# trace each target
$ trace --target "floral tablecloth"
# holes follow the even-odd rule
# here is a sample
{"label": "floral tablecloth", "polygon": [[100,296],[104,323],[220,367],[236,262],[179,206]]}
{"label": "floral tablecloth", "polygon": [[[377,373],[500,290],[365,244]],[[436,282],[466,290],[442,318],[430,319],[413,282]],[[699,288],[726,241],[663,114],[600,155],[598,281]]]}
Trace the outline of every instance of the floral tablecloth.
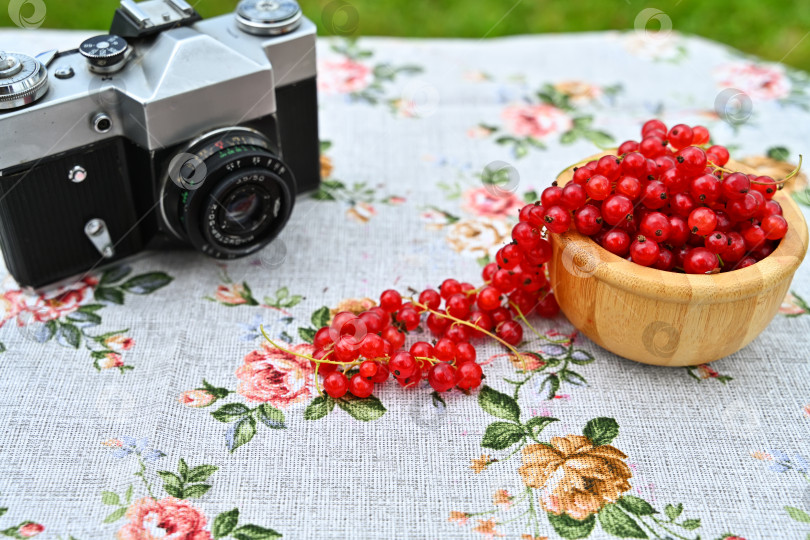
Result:
{"label": "floral tablecloth", "polygon": [[[258,332],[262,323],[272,337],[306,351],[313,334],[337,310],[367,308],[388,288],[421,290],[451,276],[480,284],[480,268],[507,238],[518,208],[551,182],[566,165],[639,133],[640,122],[652,116],[710,127],[715,141],[730,146],[733,156],[778,176],[791,169],[800,154],[810,155],[810,79],[807,74],[768,64],[703,39],[631,32],[527,37],[482,41],[365,39],[319,42],[323,189],[302,197],[281,238],[256,257],[224,265],[189,251],[154,253],[46,295],[26,294],[6,276],[0,298],[0,534],[17,538],[217,538],[547,538],[810,539],[810,305],[810,263],[803,264],[775,321],[749,347],[716,363],[686,368],[651,367],[621,359],[577,335],[564,317],[536,321],[537,331],[556,342],[532,337],[524,346],[539,354],[525,367],[492,344],[479,344],[478,356],[485,360],[485,386],[471,395],[402,389],[392,381],[370,399],[336,403],[317,396],[310,364],[270,348]],[[88,33],[1,31],[0,48],[29,52],[76,45]],[[493,190],[495,161],[514,168],[508,189]],[[801,204],[810,204],[802,176],[790,187]]]}

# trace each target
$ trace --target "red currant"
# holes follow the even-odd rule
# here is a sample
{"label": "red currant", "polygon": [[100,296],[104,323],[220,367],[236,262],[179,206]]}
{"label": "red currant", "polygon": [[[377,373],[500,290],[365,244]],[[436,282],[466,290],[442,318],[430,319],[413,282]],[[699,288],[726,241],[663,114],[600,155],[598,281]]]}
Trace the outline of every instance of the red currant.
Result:
{"label": "red currant", "polygon": [[325,392],[333,399],[338,399],[343,397],[349,389],[349,382],[346,376],[341,372],[332,372],[325,377],[323,384]]}

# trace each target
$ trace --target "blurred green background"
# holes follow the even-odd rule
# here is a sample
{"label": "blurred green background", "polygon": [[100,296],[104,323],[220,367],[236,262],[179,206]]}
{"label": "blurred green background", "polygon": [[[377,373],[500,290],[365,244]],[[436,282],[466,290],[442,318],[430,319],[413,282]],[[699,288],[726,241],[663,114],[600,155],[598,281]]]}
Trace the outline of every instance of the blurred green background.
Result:
{"label": "blurred green background", "polygon": [[[773,61],[781,62],[807,70],[810,66],[810,2],[803,0],[669,0],[653,3],[636,0],[375,0],[301,0],[304,12],[317,23],[323,35],[348,33],[352,29],[351,35],[374,35],[477,38],[541,32],[570,32],[633,28],[636,17],[642,9],[652,7],[662,10],[671,20],[673,28],[680,32],[701,35]],[[45,0],[47,11],[43,28],[107,28],[119,0]],[[237,0],[189,0],[204,17],[213,16],[233,10]],[[13,1],[20,3],[25,0],[1,0],[4,6],[0,11],[0,26],[12,26],[7,7]],[[33,4],[23,5],[23,15],[33,13]],[[657,29],[657,23],[652,22],[648,28]]]}

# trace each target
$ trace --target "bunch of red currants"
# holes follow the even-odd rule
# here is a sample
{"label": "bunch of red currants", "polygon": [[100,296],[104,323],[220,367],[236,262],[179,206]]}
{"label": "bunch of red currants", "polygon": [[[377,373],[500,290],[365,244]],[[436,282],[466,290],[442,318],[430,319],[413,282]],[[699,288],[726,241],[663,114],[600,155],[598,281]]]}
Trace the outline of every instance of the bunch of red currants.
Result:
{"label": "bunch of red currants", "polygon": [[513,232],[513,237],[519,246],[527,246],[530,238],[541,235],[542,228],[558,234],[566,232],[572,224],[579,233],[589,236],[610,252],[644,266],[670,271],[682,270],[692,274],[710,274],[747,267],[769,255],[789,230],[780,205],[771,198],[787,179],[777,181],[770,177],[731,171],[724,167],[730,158],[726,147],[710,144],[710,134],[706,127],[677,124],[670,129],[660,120],[654,119],[644,123],[641,141],[626,141],[618,148],[617,155],[607,155],[574,169],[572,181],[563,187],[554,185],[544,190],[534,208],[521,211],[521,223]]}
{"label": "bunch of red currants", "polygon": [[[444,280],[438,291],[431,289],[423,290],[416,299],[404,300],[395,289],[382,292],[379,305],[361,313],[342,312],[335,315],[329,325],[318,330],[313,341],[315,348],[311,361],[323,378],[323,389],[330,397],[338,399],[349,393],[358,398],[365,398],[371,395],[376,384],[383,384],[392,376],[403,387],[415,387],[424,377],[435,391],[442,392],[455,388],[468,391],[480,386],[483,375],[472,340],[490,337],[499,342],[518,356],[514,347],[523,341],[523,328],[515,316],[522,321],[531,311],[547,318],[555,316],[559,309],[550,290],[541,264],[524,272],[512,266],[508,270],[490,262],[483,270],[483,277],[488,284],[480,288],[452,279]],[[422,323],[422,319],[434,338],[433,343],[418,340],[405,348],[406,336]]]}

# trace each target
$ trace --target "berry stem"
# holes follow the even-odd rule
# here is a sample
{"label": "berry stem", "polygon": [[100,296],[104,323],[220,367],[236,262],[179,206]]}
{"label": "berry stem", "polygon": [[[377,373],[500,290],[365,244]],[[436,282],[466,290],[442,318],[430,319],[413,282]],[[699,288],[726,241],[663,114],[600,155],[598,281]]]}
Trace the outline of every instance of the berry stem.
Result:
{"label": "berry stem", "polygon": [[525,360],[515,348],[496,335],[480,327],[473,323],[459,319],[451,315],[431,309],[427,306],[411,299],[414,305],[425,311],[429,312],[437,316],[451,320],[456,323],[464,325],[481,332],[499,342],[523,362],[525,368]]}
{"label": "berry stem", "polygon": [[566,340],[553,340],[544,335],[539,333],[529,322],[524,315],[518,306],[514,303],[510,301],[509,304],[516,312],[518,319],[519,319],[528,326],[537,337],[546,341],[553,344],[559,344],[566,343]]}

